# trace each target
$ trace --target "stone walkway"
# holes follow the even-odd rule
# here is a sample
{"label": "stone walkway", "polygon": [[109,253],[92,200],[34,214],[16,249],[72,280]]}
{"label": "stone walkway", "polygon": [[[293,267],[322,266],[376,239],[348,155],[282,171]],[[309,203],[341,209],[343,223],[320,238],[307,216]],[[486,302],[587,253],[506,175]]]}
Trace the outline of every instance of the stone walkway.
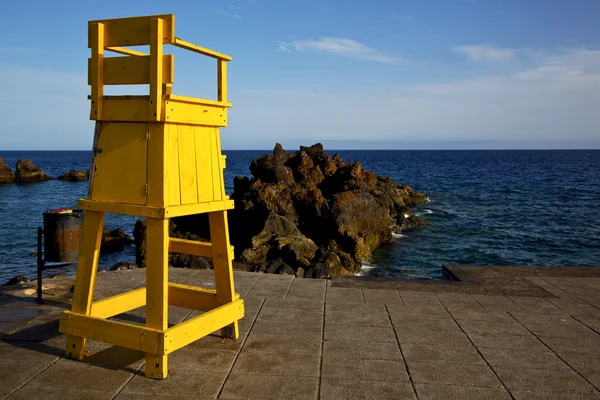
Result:
{"label": "stone walkway", "polygon": [[[211,335],[169,355],[170,376],[161,382],[143,377],[144,353],[91,341],[87,348],[91,354],[82,362],[63,358],[65,336],[58,332],[59,314],[69,304],[58,298],[42,306],[36,304],[32,294],[26,295],[15,287],[0,287],[0,398],[21,399],[135,399],[139,398],[278,399],[535,399],[600,399],[600,277],[525,277],[536,288],[538,296],[476,294],[472,291],[448,289],[452,284],[399,283],[399,291],[389,282],[384,289],[369,289],[355,281],[347,285],[344,279],[322,280],[296,279],[292,276],[236,272],[236,289],[245,299],[246,315],[240,324],[242,334],[238,342],[223,341]],[[96,295],[98,299],[143,286],[145,269],[98,274]],[[170,281],[206,287],[213,286],[212,271],[170,269]],[[196,313],[171,306],[169,321],[175,325]],[[144,323],[144,308],[121,315],[118,319],[139,323]],[[72,278],[47,280],[55,286],[72,284]]]}

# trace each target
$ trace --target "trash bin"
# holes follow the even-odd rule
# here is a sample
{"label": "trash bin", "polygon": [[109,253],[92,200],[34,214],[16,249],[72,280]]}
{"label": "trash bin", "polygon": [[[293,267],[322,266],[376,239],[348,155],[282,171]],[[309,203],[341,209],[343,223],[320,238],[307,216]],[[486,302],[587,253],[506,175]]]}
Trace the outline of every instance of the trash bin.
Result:
{"label": "trash bin", "polygon": [[57,210],[48,210],[43,213],[44,247],[44,257],[46,262],[73,262],[77,261],[83,229],[83,222],[84,210],[59,209]]}

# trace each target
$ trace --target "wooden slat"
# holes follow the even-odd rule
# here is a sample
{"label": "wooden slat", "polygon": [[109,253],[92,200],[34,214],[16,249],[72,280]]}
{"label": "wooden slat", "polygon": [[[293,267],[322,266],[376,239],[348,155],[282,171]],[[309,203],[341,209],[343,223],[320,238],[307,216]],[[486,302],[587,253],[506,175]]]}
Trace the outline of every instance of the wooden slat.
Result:
{"label": "wooden slat", "polygon": [[94,302],[92,305],[91,316],[99,318],[107,318],[144,306],[146,303],[146,288],[144,287],[101,300]]}
{"label": "wooden slat", "polygon": [[148,123],[147,149],[148,159],[148,165],[153,167],[148,169],[147,178],[148,190],[147,205],[152,206],[163,207],[167,205],[168,177],[166,172],[167,168],[166,158],[168,157],[166,149],[167,144],[166,140],[168,139],[167,134],[168,125],[160,123]]}
{"label": "wooden slat", "polygon": [[231,103],[219,101],[210,100],[197,98],[182,96],[171,94],[166,94],[162,97],[167,100],[171,100],[179,102],[206,105],[210,106],[227,107],[231,107],[232,105]]}
{"label": "wooden slat", "polygon": [[219,307],[188,320],[168,329],[164,334],[164,353],[168,354],[193,342],[205,336],[237,321],[244,317],[244,305],[243,300],[239,299],[238,300]]}
{"label": "wooden slat", "polygon": [[179,38],[175,38],[175,39],[171,44],[181,48],[214,58],[227,61],[231,61],[232,59],[230,56],[202,47],[196,45],[183,40]]}
{"label": "wooden slat", "polygon": [[131,49],[119,47],[107,47],[104,49],[115,53],[127,55],[132,56],[149,56],[149,54],[139,51]]}
{"label": "wooden slat", "polygon": [[150,109],[148,115],[148,121],[158,121],[162,120],[161,112],[162,100],[163,56],[163,44],[161,40],[163,25],[163,20],[159,18],[153,18],[151,21],[150,44]]}
{"label": "wooden slat", "polygon": [[105,26],[101,23],[94,23],[89,25],[89,30],[88,35],[92,52],[92,56],[88,70],[90,75],[91,95],[92,105],[91,103],[90,119],[95,120],[101,119],[103,110],[104,84],[104,48],[105,44],[104,40],[105,36]]}
{"label": "wooden slat", "polygon": [[179,172],[179,161],[178,140],[179,136],[178,134],[179,126],[175,124],[166,124],[168,131],[168,137],[166,145],[168,156],[167,160],[166,175],[168,181],[167,184],[167,203],[169,206],[181,204],[181,198],[179,189],[180,185],[179,181],[180,177]]}
{"label": "wooden slat", "polygon": [[[137,45],[150,45],[151,19],[158,18],[163,21],[162,32],[162,43],[167,44],[171,44],[175,39],[175,16],[171,14],[112,19],[89,21],[90,25],[94,23],[102,23],[106,26],[104,47],[136,46]],[[92,42],[90,41],[87,46],[92,49]]]}
{"label": "wooden slat", "polygon": [[195,141],[196,149],[197,179],[197,193],[199,202],[214,201],[214,194],[212,182],[211,142],[211,127],[198,126],[194,126]]}
{"label": "wooden slat", "polygon": [[227,102],[227,69],[226,71],[227,65],[224,60],[218,60],[217,63],[218,88],[218,102]]}
{"label": "wooden slat", "polygon": [[186,124],[212,126],[227,126],[227,108],[223,107],[188,103],[173,101],[170,100],[165,102],[165,122],[181,123]]}
{"label": "wooden slat", "polygon": [[178,128],[178,140],[179,163],[180,190],[181,204],[191,204],[198,202],[196,155],[195,157],[196,148],[194,133],[194,126],[190,125],[180,125]]}
{"label": "wooden slat", "polygon": [[[103,85],[119,85],[150,84],[150,65],[151,59],[149,55],[144,56],[109,57],[104,59],[104,68],[103,72],[104,78]],[[172,84],[174,81],[174,56],[170,54],[168,55],[163,55],[162,75],[161,82],[164,84]],[[92,82],[91,70],[92,60],[88,58],[88,85]]]}
{"label": "wooden slat", "polygon": [[211,151],[212,175],[213,195],[214,200],[221,200],[223,197],[222,178],[223,172],[220,167],[220,158],[221,154],[219,150],[219,144],[218,129],[211,126],[210,130],[211,132]]}
{"label": "wooden slat", "polygon": [[118,321],[104,319],[80,314],[65,310],[61,316],[59,331],[70,335],[92,339],[148,353],[158,354],[162,353],[163,333],[157,330],[147,328],[142,326],[130,324]]}
{"label": "wooden slat", "polygon": [[170,238],[169,251],[179,253],[200,256],[212,258],[212,246],[210,242],[196,241],[177,238]]}
{"label": "wooden slat", "polygon": [[127,99],[110,96],[105,96],[103,103],[103,121],[132,122],[146,122],[149,108],[148,96],[141,96],[131,97]]}
{"label": "wooden slat", "polygon": [[173,283],[169,283],[169,305],[201,311],[209,311],[219,306],[216,297],[216,291],[211,289],[207,289],[186,285]]}

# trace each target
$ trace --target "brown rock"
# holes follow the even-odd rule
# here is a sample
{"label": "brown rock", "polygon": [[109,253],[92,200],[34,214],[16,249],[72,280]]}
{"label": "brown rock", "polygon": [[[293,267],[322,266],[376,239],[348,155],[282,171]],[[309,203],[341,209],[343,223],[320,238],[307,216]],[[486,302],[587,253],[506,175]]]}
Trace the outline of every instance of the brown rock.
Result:
{"label": "brown rock", "polygon": [[76,182],[83,181],[89,179],[89,170],[84,171],[70,170],[69,172],[62,175],[58,177],[58,180]]}
{"label": "brown rock", "polygon": [[126,248],[124,247],[134,243],[133,239],[121,229],[117,229],[111,230],[105,227],[103,230],[101,246],[101,253],[110,253],[123,251]]}
{"label": "brown rock", "polygon": [[0,184],[4,184],[15,183],[16,179],[14,172],[10,169],[7,163],[3,161],[3,160],[0,156]]}
{"label": "brown rock", "polygon": [[21,183],[26,183],[46,181],[51,179],[48,175],[44,173],[41,169],[30,160],[19,160],[16,165],[15,178],[16,176],[16,182]]}

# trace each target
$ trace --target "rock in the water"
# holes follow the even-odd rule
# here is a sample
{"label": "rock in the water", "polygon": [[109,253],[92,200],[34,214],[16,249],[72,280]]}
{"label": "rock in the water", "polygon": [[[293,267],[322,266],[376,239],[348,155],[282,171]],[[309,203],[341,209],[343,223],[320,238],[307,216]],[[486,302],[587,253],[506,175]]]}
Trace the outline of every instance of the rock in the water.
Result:
{"label": "rock in the water", "polygon": [[111,271],[126,270],[136,269],[138,268],[137,264],[133,263],[125,262],[118,262],[112,266],[109,270]]}
{"label": "rock in the water", "polygon": [[69,172],[62,175],[58,177],[58,180],[66,181],[77,182],[83,181],[89,179],[89,170],[81,171],[74,170],[70,170]]}
{"label": "rock in the water", "polygon": [[134,243],[133,239],[121,229],[117,229],[111,230],[105,227],[103,230],[101,246],[101,253],[111,253],[123,251],[126,248],[124,247]]}
{"label": "rock in the water", "polygon": [[[204,257],[178,253],[173,253],[169,252],[169,266],[179,268],[206,269],[212,268],[212,261]],[[133,232],[136,251],[136,264],[141,268],[146,268],[146,220],[140,219],[136,221]],[[191,240],[204,240],[196,235],[186,233],[174,232],[176,225],[171,219],[169,228],[171,237],[174,237]],[[248,270],[246,266],[241,266],[241,269]]]}
{"label": "rock in the water", "polygon": [[22,275],[18,275],[7,281],[5,285],[9,286],[10,285],[16,285],[24,283],[30,282],[30,279]]}
{"label": "rock in the water", "polygon": [[7,163],[3,161],[3,160],[0,156],[0,184],[4,184],[15,183],[16,179],[16,177],[14,173],[9,167]]}
{"label": "rock in the water", "polygon": [[15,174],[16,178],[16,182],[21,183],[26,183],[46,181],[51,179],[48,175],[43,172],[33,161],[29,160],[24,160],[22,159],[17,162],[16,167]]}
{"label": "rock in the water", "polygon": [[[395,232],[417,227],[427,221],[415,216],[410,207],[427,203],[425,195],[414,191],[408,186],[395,183],[390,179],[365,170],[359,162],[346,163],[338,154],[330,157],[319,143],[290,154],[277,143],[272,155],[265,155],[252,161],[250,168],[252,179],[238,177],[234,178],[234,191],[231,196],[236,208],[228,213],[231,244],[235,246],[236,259],[248,264],[256,271],[294,273],[298,276],[323,278],[333,274],[351,274],[357,271],[362,263],[371,261],[372,252],[386,242],[391,241]],[[177,218],[177,232],[200,234],[207,231],[207,221],[190,216]]]}

